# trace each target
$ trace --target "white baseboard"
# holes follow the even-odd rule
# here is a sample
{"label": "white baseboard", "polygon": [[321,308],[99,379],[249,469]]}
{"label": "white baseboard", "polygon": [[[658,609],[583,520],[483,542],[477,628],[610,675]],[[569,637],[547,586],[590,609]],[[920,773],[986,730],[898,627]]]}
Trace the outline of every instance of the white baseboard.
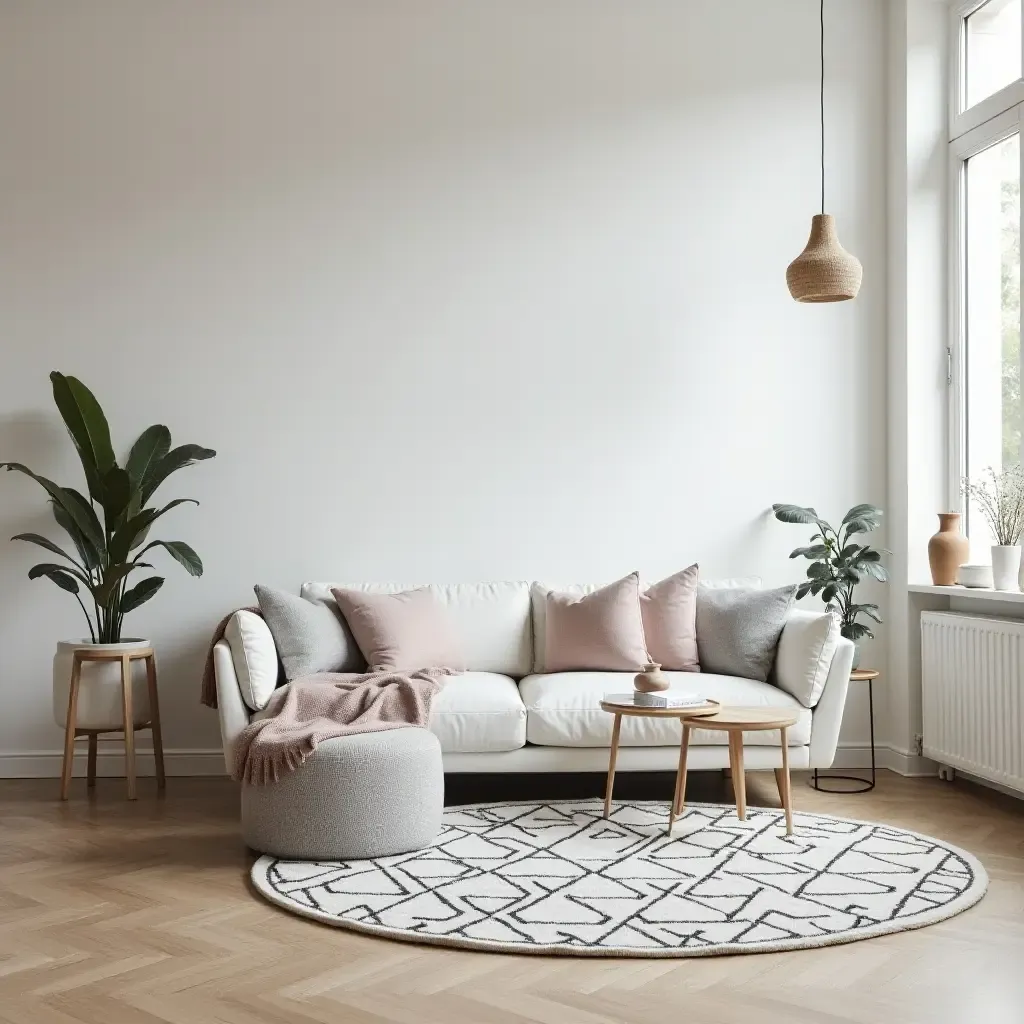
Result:
{"label": "white baseboard", "polygon": [[[63,753],[59,750],[0,752],[0,779],[28,778],[60,778]],[[218,749],[165,750],[165,769],[169,776],[183,777],[222,776],[226,774],[222,751]],[[885,746],[876,746],[876,765],[879,770],[887,769],[905,776],[936,776],[938,765],[930,759]],[[100,743],[97,759],[97,774],[101,777],[124,778],[124,754],[122,745],[115,740]],[[844,744],[839,747],[832,768],[838,770],[870,770],[870,749],[868,745]],[[154,761],[151,749],[143,748],[136,751],[136,764],[138,777],[150,777],[155,774]],[[86,777],[86,751],[80,741],[76,748],[74,777]]]}
{"label": "white baseboard", "polygon": [[[936,777],[938,769],[936,762],[922,756],[887,746],[875,745],[876,765],[878,769],[887,769],[903,776],[916,777]],[[831,768],[838,770],[870,770],[871,760],[870,746],[863,744],[840,744]]]}
{"label": "white baseboard", "polygon": [[[0,779],[30,778],[59,778],[61,774],[63,751],[0,752]],[[226,774],[223,752],[219,749],[204,750],[165,750],[164,761],[167,775],[176,777],[195,776],[222,776]],[[97,776],[102,777],[124,778],[125,773],[124,747],[116,743],[105,748],[101,742],[97,755]],[[151,777],[155,775],[154,757],[151,748],[136,750],[136,772],[139,777]],[[73,773],[75,777],[86,777],[87,757],[83,744],[77,744]]]}

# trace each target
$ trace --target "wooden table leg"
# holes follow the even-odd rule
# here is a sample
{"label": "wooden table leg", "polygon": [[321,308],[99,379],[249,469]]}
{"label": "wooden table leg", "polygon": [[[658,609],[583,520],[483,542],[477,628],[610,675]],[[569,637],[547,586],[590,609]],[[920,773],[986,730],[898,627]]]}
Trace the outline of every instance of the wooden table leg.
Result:
{"label": "wooden table leg", "polygon": [[127,789],[127,799],[136,800],[135,754],[134,747],[134,722],[132,702],[132,670],[131,659],[127,654],[121,657],[121,674],[124,732],[126,771]]}
{"label": "wooden table leg", "polygon": [[622,718],[622,714],[615,714],[611,743],[609,765],[606,787],[603,818],[609,818],[611,805],[618,748]]}
{"label": "wooden table leg", "polygon": [[73,769],[74,749],[74,743],[76,734],[77,704],[82,662],[75,651],[69,689],[69,699],[65,730],[65,736],[64,757],[62,767],[60,798],[63,802],[68,800]]}
{"label": "wooden table leg", "polygon": [[157,677],[154,655],[150,655],[145,659],[146,665],[152,729],[152,735],[158,792],[163,792],[166,788],[166,783],[158,696]]}
{"label": "wooden table leg", "polygon": [[738,817],[741,821],[746,819],[746,805],[745,782],[743,755],[743,735],[741,730],[730,730],[728,734],[729,738],[730,766]]}
{"label": "wooden table leg", "polygon": [[791,800],[791,784],[789,766],[787,728],[782,728],[781,733],[782,767],[775,770],[776,778],[781,800],[785,811],[786,827],[786,835],[793,835],[792,805]]}
{"label": "wooden table leg", "polygon": [[687,758],[689,738],[689,727],[686,721],[682,719],[681,723],[682,731],[679,760],[675,788],[669,816],[668,832],[671,833],[677,815],[682,815],[685,799],[685,791],[687,772]]}
{"label": "wooden table leg", "polygon": [[95,731],[88,734],[88,749],[87,788],[92,791],[96,786],[97,758],[98,735]]}

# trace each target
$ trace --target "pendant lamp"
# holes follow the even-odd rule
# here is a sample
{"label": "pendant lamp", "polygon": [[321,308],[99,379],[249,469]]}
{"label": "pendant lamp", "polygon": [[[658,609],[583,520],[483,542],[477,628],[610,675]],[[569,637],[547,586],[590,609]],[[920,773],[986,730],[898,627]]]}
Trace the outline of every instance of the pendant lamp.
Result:
{"label": "pendant lamp", "polygon": [[863,271],[859,260],[844,249],[839,242],[834,217],[825,213],[824,105],[824,0],[820,0],[820,67],[821,195],[821,213],[813,216],[809,239],[803,251],[787,268],[786,279],[792,297],[799,302],[836,302],[855,298],[860,289]]}

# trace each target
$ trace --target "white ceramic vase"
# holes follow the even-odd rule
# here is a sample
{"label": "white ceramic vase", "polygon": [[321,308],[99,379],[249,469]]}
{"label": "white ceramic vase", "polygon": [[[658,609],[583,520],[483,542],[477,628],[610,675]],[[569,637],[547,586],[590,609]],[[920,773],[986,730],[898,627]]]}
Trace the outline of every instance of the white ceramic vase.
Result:
{"label": "white ceramic vase", "polygon": [[996,591],[1019,591],[1019,576],[1021,557],[1021,546],[991,546],[993,586]]}
{"label": "white ceramic vase", "polygon": [[[76,727],[81,730],[120,730],[124,723],[121,680],[121,662],[117,660],[96,662],[83,662],[82,667],[76,713]],[[59,641],[53,661],[53,711],[56,724],[63,729],[66,724],[74,653],[76,649],[108,652],[122,652],[151,646],[147,640],[131,638],[115,644],[94,644],[86,639]],[[132,710],[135,725],[140,726],[150,720],[150,709],[145,662],[140,659],[132,662]]]}

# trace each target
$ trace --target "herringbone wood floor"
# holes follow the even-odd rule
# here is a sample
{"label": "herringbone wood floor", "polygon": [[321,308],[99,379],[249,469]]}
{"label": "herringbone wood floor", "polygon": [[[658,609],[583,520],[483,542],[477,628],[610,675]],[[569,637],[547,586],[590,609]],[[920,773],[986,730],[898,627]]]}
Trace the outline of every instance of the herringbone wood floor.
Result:
{"label": "herringbone wood floor", "polygon": [[[250,858],[237,839],[235,788],[225,780],[170,779],[167,798],[157,799],[152,780],[142,780],[137,804],[123,801],[123,782],[102,779],[92,800],[77,779],[70,804],[57,803],[57,781],[0,782],[0,1020],[20,1024],[211,1024],[320,1022],[430,1024],[654,1024],[683,1020],[697,1024],[1024,1024],[1024,803],[967,784],[905,779],[883,772],[875,794],[841,797],[816,794],[795,778],[796,807],[892,823],[947,839],[977,853],[991,875],[991,889],[980,905],[955,919],[921,930],[828,949],[699,960],[584,960],[508,956],[420,947],[364,937],[301,920],[265,903],[247,887]],[[726,784],[716,775],[698,775],[690,798],[728,800]],[[758,773],[749,782],[751,802],[778,806],[771,773]]]}

